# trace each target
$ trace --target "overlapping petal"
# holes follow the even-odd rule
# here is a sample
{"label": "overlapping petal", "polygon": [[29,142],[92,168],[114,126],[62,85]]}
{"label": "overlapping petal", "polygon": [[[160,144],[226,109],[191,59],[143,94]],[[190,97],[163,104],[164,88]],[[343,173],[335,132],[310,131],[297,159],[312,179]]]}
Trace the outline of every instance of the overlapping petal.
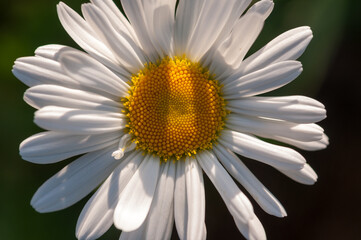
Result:
{"label": "overlapping petal", "polygon": [[92,93],[87,91],[68,88],[56,85],[52,85],[42,84],[28,89],[24,95],[24,99],[28,104],[37,109],[43,108],[49,105],[69,108],[89,110],[96,110],[110,112],[121,112],[122,108],[122,104],[111,99],[98,94]]}
{"label": "overlapping petal", "polygon": [[139,42],[134,30],[130,23],[112,0],[91,0],[92,3],[96,6],[104,13],[115,30],[120,34],[125,35],[133,41],[139,44]]}
{"label": "overlapping petal", "polygon": [[60,131],[65,133],[82,134],[97,134],[109,132],[115,132],[125,128],[126,123],[125,116],[120,113],[108,112],[96,110],[84,110],[60,107],[52,106],[47,106],[40,109],[35,114],[34,122],[41,127],[48,130],[56,131]]}
{"label": "overlapping petal", "polygon": [[223,165],[228,172],[240,183],[241,183],[263,209],[265,211],[270,214],[280,217],[283,217],[287,215],[285,210],[281,204],[266,187],[262,184],[242,162],[235,154],[220,144],[215,146],[213,150],[219,160]]}
{"label": "overlapping petal", "polygon": [[102,41],[110,49],[117,60],[121,65],[131,73],[136,72],[141,69],[146,61],[144,54],[136,42],[131,39],[130,36],[125,33],[121,32],[122,33],[117,32],[112,25],[105,14],[99,8],[92,4],[82,4],[82,10],[84,17],[87,22],[97,34]]}
{"label": "overlapping petal", "polygon": [[104,44],[96,33],[87,22],[72,9],[62,2],[60,2],[57,7],[58,15],[60,21],[67,32],[77,44],[81,47],[97,60],[117,73],[125,76],[129,76],[129,72],[126,71],[123,67],[118,64],[116,59],[114,55],[110,49]]}
{"label": "overlapping petal", "polygon": [[80,200],[88,194],[102,182],[114,169],[119,162],[113,158],[112,159],[111,153],[115,147],[114,146],[86,154],[69,164],[43,184],[34,195],[31,201],[31,205],[39,212],[50,212],[60,210],[70,206]]}
{"label": "overlapping petal", "polygon": [[173,207],[174,198],[173,196],[174,192],[175,180],[175,164],[168,162],[164,164],[163,163],[160,175],[158,180],[157,187],[151,207],[147,217],[141,227],[134,231],[130,232],[122,232],[120,239],[122,240],[129,239],[138,239],[143,238],[158,240],[166,239],[170,239],[171,234],[173,226]]}
{"label": "overlapping petal", "polygon": [[313,123],[307,124],[300,124],[284,121],[275,120],[271,119],[254,117],[244,116],[236,114],[230,113],[227,119],[226,126],[231,129],[241,132],[252,133],[250,134],[256,135],[267,138],[278,139],[278,137],[282,137],[296,140],[297,141],[309,142],[321,140],[323,135],[323,129],[319,126]]}
{"label": "overlapping petal", "polygon": [[159,56],[172,55],[173,43],[173,34],[174,12],[176,1],[174,0],[157,0],[153,1],[137,0],[122,0],[121,2],[125,12],[136,33],[140,43],[146,54],[151,61],[156,61]]}
{"label": "overlapping petal", "polygon": [[292,169],[297,170],[302,169],[305,163],[305,159],[297,152],[292,149],[286,147],[280,146],[274,144],[268,143],[250,135],[233,131],[227,130],[223,130],[219,140],[219,142],[229,149],[243,156],[254,159],[272,166],[278,169]]}
{"label": "overlapping petal", "polygon": [[129,85],[124,81],[103,65],[88,55],[79,51],[66,50],[59,53],[59,61],[64,71],[68,76],[77,81],[79,85],[87,86],[87,88],[100,94],[107,95],[113,95],[116,99],[126,96],[129,89]]}
{"label": "overlapping petal", "polygon": [[308,97],[302,96],[285,96],[281,97],[255,97],[241,98],[234,100],[229,100],[227,104],[227,108],[233,112],[240,114],[262,117],[276,119],[298,123],[311,123],[318,122],[322,120],[326,117],[326,112],[325,108],[323,104],[315,100]]}
{"label": "overlapping petal", "polygon": [[245,1],[232,0],[227,2],[227,4],[219,4],[219,1],[215,0],[204,0],[196,1],[186,0],[184,1],[180,1],[176,12],[175,33],[175,53],[178,55],[186,54],[191,60],[196,61],[200,60],[218,39],[221,33],[228,34],[223,32],[224,29],[230,30],[238,16],[234,13],[242,13],[246,6]]}
{"label": "overlapping petal", "polygon": [[119,200],[119,196],[135,173],[144,158],[140,152],[132,152],[119,164],[97,191],[88,201],[84,207],[78,219],[76,230],[76,235],[78,239],[97,239],[107,231],[113,223],[113,216],[115,208]]}
{"label": "overlapping petal", "polygon": [[179,238],[181,239],[185,239],[187,235],[187,228],[188,210],[188,206],[186,189],[185,168],[185,162],[183,161],[179,161],[175,164],[177,165],[176,170],[176,177],[174,195],[174,210],[175,224]]}
{"label": "overlapping petal", "polygon": [[197,159],[200,165],[211,181],[220,194],[226,205],[231,214],[232,215],[239,230],[247,239],[267,239],[263,228],[253,211],[253,207],[248,199],[240,190],[228,174],[221,165],[212,152],[205,151],[201,154],[197,155]]}
{"label": "overlapping petal", "polygon": [[185,239],[192,239],[199,240],[203,239],[203,232],[199,229],[202,229],[204,225],[205,213],[205,204],[204,185],[203,180],[202,171],[198,164],[196,160],[192,158],[187,158],[185,164],[185,172],[186,192],[188,213],[186,237]]}
{"label": "overlapping petal", "polygon": [[119,196],[119,200],[114,211],[114,225],[118,228],[126,232],[133,231],[140,227],[148,214],[154,195],[157,183],[160,166],[158,159],[150,155],[147,155],[127,185]]}
{"label": "overlapping petal", "polygon": [[238,20],[236,22],[227,38],[220,44],[212,47],[211,51],[212,53],[211,62],[209,67],[211,71],[215,73],[220,80],[226,77],[239,67],[243,59],[263,28],[264,22],[271,12],[273,8],[273,2],[268,0],[264,0],[256,3]]}
{"label": "overlapping petal", "polygon": [[103,134],[91,135],[75,135],[72,133],[68,133],[48,131],[46,132],[38,133],[24,140],[20,145],[20,154],[22,158],[33,163],[44,164],[54,163],[78,155],[89,152],[97,151],[117,143],[122,134],[121,132],[112,132]]}
{"label": "overlapping petal", "polygon": [[235,72],[236,75],[245,75],[252,72],[263,68],[271,64],[288,60],[294,60],[301,56],[304,51],[313,37],[312,32],[309,27],[301,27],[290,30],[280,35],[274,39],[262,48],[243,61],[240,66]]}
{"label": "overlapping petal", "polygon": [[291,169],[283,170],[279,169],[281,172],[290,178],[298,182],[303,184],[310,185],[314,184],[317,180],[318,177],[314,170],[311,168],[309,164],[305,164],[302,169],[295,170]]}
{"label": "overlapping petal", "polygon": [[66,87],[72,87],[77,85],[76,81],[67,76],[64,72],[59,62],[54,60],[41,57],[23,57],[16,60],[12,70],[13,74],[20,80],[25,84],[30,87],[42,84],[49,84],[60,85]]}
{"label": "overlapping petal", "polygon": [[283,137],[276,137],[275,139],[282,142],[286,143],[301,149],[303,150],[312,151],[320,150],[326,148],[329,144],[329,139],[327,135],[323,134],[321,139],[317,141],[305,142]]}
{"label": "overlapping petal", "polygon": [[285,61],[272,64],[266,67],[254,72],[239,77],[236,75],[231,76],[222,81],[224,85],[224,91],[225,95],[224,98],[228,100],[233,99],[239,99],[244,97],[248,97],[272,91],[281,87],[289,83],[299,76],[303,70],[300,62],[296,61]]}

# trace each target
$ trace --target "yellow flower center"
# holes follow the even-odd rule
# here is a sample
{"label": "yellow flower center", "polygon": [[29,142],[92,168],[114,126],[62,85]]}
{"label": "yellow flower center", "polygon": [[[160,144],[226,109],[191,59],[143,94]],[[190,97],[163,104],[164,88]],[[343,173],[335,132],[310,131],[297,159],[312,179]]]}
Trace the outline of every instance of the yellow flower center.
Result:
{"label": "yellow flower center", "polygon": [[224,120],[226,113],[224,100],[221,95],[220,87],[216,81],[212,79],[208,71],[197,63],[194,63],[184,57],[175,57],[174,59],[167,57],[155,64],[151,63],[146,65],[138,74],[133,76],[131,80],[131,88],[130,95],[123,99],[127,111],[128,123],[127,128],[138,148],[158,155],[162,160],[166,161],[171,158],[178,159],[186,155],[191,156],[195,154],[200,150],[212,148],[212,146],[224,124]]}

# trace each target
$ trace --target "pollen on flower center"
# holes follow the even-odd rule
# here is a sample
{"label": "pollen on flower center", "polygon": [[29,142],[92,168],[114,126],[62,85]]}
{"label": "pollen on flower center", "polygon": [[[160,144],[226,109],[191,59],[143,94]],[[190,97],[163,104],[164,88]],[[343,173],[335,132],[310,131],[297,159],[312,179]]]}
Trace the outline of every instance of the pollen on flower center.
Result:
{"label": "pollen on flower center", "polygon": [[224,118],[226,115],[225,104],[220,91],[220,87],[216,81],[212,79],[208,71],[197,63],[193,63],[184,57],[175,57],[174,59],[166,57],[157,63],[151,63],[146,65],[138,74],[133,76],[131,80],[132,84],[130,95],[123,99],[127,111],[128,123],[127,127],[137,147],[146,151],[157,154],[162,160],[166,160],[172,157],[178,159],[186,155],[191,156],[197,153],[199,150],[211,148],[224,124]]}

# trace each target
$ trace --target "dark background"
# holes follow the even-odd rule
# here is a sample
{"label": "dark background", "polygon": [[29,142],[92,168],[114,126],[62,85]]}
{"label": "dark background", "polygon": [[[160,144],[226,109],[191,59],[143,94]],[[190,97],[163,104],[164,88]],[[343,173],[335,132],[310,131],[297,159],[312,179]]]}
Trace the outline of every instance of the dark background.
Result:
{"label": "dark background", "polygon": [[[252,51],[260,47],[286,30],[303,25],[312,26],[314,38],[306,52],[300,59],[305,67],[301,76],[292,83],[272,95],[289,95],[296,94],[314,97],[324,103],[328,112],[328,118],[320,123],[330,138],[330,146],[325,150],[317,152],[300,151],[319,175],[319,181],[313,186],[307,186],[296,183],[269,167],[251,160],[245,160],[246,164],[283,204],[288,214],[286,218],[280,219],[264,213],[252,199],[254,209],[264,226],[268,239],[361,239],[361,193],[360,120],[361,64],[360,55],[361,33],[360,0],[275,0],[275,7]],[[68,161],[50,165],[35,165],[22,160],[18,154],[18,146],[21,141],[31,135],[41,130],[32,123],[34,110],[23,102],[22,97],[26,87],[11,74],[11,68],[15,59],[22,56],[33,55],[34,50],[39,46],[52,43],[57,43],[77,47],[61,26],[57,18],[55,6],[59,1],[51,0],[16,0],[10,1],[2,0],[0,4],[0,92],[1,121],[0,148],[1,157],[0,178],[0,238],[6,240],[75,239],[75,225],[85,200],[65,210],[53,213],[39,214],[30,205],[31,196],[43,182],[63,167]],[[210,182],[206,177],[206,222],[208,233],[208,239],[239,239],[241,236],[224,204]],[[81,0],[67,0],[66,3],[79,13]],[[118,239],[119,232],[113,229],[100,239]]]}

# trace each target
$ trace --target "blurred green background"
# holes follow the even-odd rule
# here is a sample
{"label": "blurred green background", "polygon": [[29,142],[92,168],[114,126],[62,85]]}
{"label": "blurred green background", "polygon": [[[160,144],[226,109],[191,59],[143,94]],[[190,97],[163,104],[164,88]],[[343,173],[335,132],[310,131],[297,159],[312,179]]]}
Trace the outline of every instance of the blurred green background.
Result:
{"label": "blurred green background", "polygon": [[[360,122],[361,102],[359,98],[361,92],[360,61],[361,30],[360,1],[354,0],[275,0],[275,7],[252,51],[260,47],[284,31],[298,26],[307,25],[313,29],[314,38],[306,52],[300,59],[304,66],[304,71],[300,77],[292,83],[274,93],[274,95],[288,95],[295,94],[311,96],[325,103],[329,117],[320,124],[329,136],[331,144],[327,150],[316,152],[301,152],[318,173],[319,181],[313,186],[303,186],[288,179],[273,169],[250,160],[246,161],[247,165],[283,204],[287,211],[288,217],[281,219],[267,215],[252,200],[256,213],[263,224],[269,239],[361,239],[361,193]],[[61,26],[56,16],[56,0],[1,0],[0,5],[0,76],[1,132],[0,146],[1,154],[0,181],[0,239],[8,240],[75,239],[75,227],[77,219],[85,200],[63,211],[45,214],[36,213],[30,205],[31,196],[41,184],[64,166],[66,162],[49,165],[36,165],[23,161],[18,154],[18,146],[21,141],[31,135],[41,130],[32,123],[34,110],[23,102],[22,97],[26,87],[10,73],[14,60],[19,57],[31,55],[38,46],[53,43],[57,43],[77,47]],[[206,200],[207,204],[206,221],[209,239],[237,239],[241,237],[222,201],[208,180],[206,180]],[[67,4],[80,13],[81,0],[68,0]],[[120,233],[113,229],[100,239],[117,239]]]}

